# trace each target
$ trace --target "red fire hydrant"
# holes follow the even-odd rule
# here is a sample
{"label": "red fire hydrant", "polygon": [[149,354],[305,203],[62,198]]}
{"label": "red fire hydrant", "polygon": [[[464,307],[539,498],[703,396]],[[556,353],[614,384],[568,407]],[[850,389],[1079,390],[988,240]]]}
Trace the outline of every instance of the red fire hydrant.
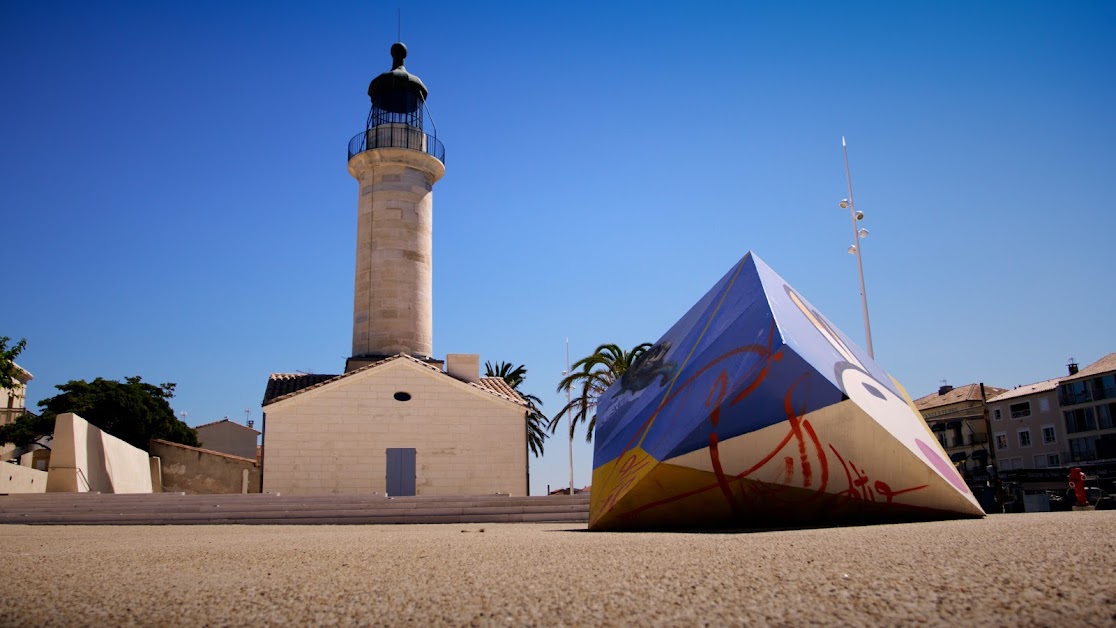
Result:
{"label": "red fire hydrant", "polygon": [[1069,486],[1074,489],[1076,500],[1075,506],[1080,507],[1088,505],[1085,488],[1085,475],[1080,468],[1073,468],[1069,475]]}

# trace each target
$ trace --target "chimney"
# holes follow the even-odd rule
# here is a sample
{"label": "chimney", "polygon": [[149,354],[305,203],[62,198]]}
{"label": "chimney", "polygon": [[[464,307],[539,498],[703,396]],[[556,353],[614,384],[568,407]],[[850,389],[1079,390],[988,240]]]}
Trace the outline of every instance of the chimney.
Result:
{"label": "chimney", "polygon": [[939,396],[944,395],[953,390],[952,385],[944,384],[940,386],[938,392]]}
{"label": "chimney", "polygon": [[447,354],[445,365],[447,374],[462,381],[469,382],[478,382],[480,378],[479,361],[479,354]]}
{"label": "chimney", "polygon": [[1079,366],[1077,362],[1071,357],[1067,366],[1068,371],[1069,375],[1076,375],[1079,371]]}

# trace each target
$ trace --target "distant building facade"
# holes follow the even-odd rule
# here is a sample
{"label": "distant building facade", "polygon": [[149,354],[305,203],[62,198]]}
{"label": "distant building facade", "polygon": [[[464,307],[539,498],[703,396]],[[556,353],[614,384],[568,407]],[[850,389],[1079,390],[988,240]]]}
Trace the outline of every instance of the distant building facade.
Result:
{"label": "distant building facade", "polygon": [[10,424],[17,418],[26,411],[25,402],[26,386],[34,377],[27,371],[15,364],[15,385],[12,389],[0,388],[0,403],[4,403],[0,410],[0,425]]}
{"label": "distant building facade", "polygon": [[[26,390],[27,385],[33,378],[32,374],[18,365],[13,363],[15,367],[15,385],[12,389],[0,388],[0,422],[0,426],[12,423],[22,415],[28,412],[25,406]],[[0,443],[0,461],[7,461],[18,457],[22,465],[35,467],[40,470],[46,470],[49,459],[49,450],[32,444],[29,451],[22,450],[10,443]],[[44,442],[50,442],[48,437]],[[40,452],[36,456],[35,451]]]}
{"label": "distant building facade", "polygon": [[1111,353],[1078,372],[1060,380],[1057,392],[1067,439],[1064,458],[1066,463],[1079,463],[1109,461],[1116,461],[1116,353]]}
{"label": "distant building facade", "polygon": [[985,386],[982,394],[982,384],[969,384],[957,388],[943,384],[938,391],[915,400],[914,404],[954,464],[967,480],[972,480],[974,476],[983,475],[992,457],[988,426],[984,411],[986,398],[1006,392],[1003,388]]}
{"label": "distant building facade", "polygon": [[1058,378],[1014,388],[988,400],[988,405],[997,470],[1002,472],[1023,469],[1057,468],[1063,464],[1062,451],[1066,445],[1066,435],[1063,428],[1057,396]]}
{"label": "distant building facade", "polygon": [[256,459],[257,449],[257,442],[260,432],[250,427],[225,419],[195,427],[197,436],[202,448],[245,458]]}

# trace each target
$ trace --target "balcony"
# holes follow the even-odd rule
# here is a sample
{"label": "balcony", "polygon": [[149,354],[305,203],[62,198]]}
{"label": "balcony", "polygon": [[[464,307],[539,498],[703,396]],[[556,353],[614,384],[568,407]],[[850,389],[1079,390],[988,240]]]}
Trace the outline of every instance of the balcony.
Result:
{"label": "balcony", "polygon": [[1078,381],[1060,385],[1058,389],[1059,404],[1063,406],[1069,406],[1092,401],[1089,389],[1084,381]]}
{"label": "balcony", "polygon": [[1094,399],[1098,401],[1116,398],[1116,387],[1112,387],[1094,386]]}
{"label": "balcony", "polygon": [[369,150],[381,148],[401,148],[425,152],[445,164],[445,150],[443,145],[436,136],[425,133],[422,129],[409,125],[392,123],[380,125],[359,133],[351,139],[348,145],[347,158],[351,160],[355,155]]}

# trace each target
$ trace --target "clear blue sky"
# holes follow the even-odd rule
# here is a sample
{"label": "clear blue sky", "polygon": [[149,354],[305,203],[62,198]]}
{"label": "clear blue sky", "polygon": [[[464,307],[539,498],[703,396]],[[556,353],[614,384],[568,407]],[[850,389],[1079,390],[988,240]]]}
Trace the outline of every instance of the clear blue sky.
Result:
{"label": "clear blue sky", "polygon": [[[174,406],[192,424],[258,415],[267,375],[274,371],[340,372],[350,351],[357,187],[345,169],[346,142],[366,123],[368,81],[389,68],[400,6],[409,67],[430,87],[430,108],[447,152],[447,175],[435,188],[435,353],[464,352],[528,365],[527,388],[556,411],[566,337],[574,360],[606,341],[628,346],[655,340],[747,251],[752,249],[846,333],[862,343],[863,334],[849,219],[836,205],[846,195],[840,137],[848,136],[856,199],[871,235],[862,246],[877,360],[917,397],[935,390],[941,380],[1009,387],[1058,376],[1071,355],[1084,365],[1116,349],[1116,246],[1116,4],[1110,2],[732,3],[716,6],[591,3],[200,2],[75,3],[7,2],[0,6],[0,204],[7,271],[0,334],[29,340],[19,362],[35,375],[28,394],[33,404],[69,379],[142,377],[179,384]],[[559,437],[532,466],[532,492],[567,484],[566,442]],[[575,483],[590,483],[591,449],[578,436]]]}

